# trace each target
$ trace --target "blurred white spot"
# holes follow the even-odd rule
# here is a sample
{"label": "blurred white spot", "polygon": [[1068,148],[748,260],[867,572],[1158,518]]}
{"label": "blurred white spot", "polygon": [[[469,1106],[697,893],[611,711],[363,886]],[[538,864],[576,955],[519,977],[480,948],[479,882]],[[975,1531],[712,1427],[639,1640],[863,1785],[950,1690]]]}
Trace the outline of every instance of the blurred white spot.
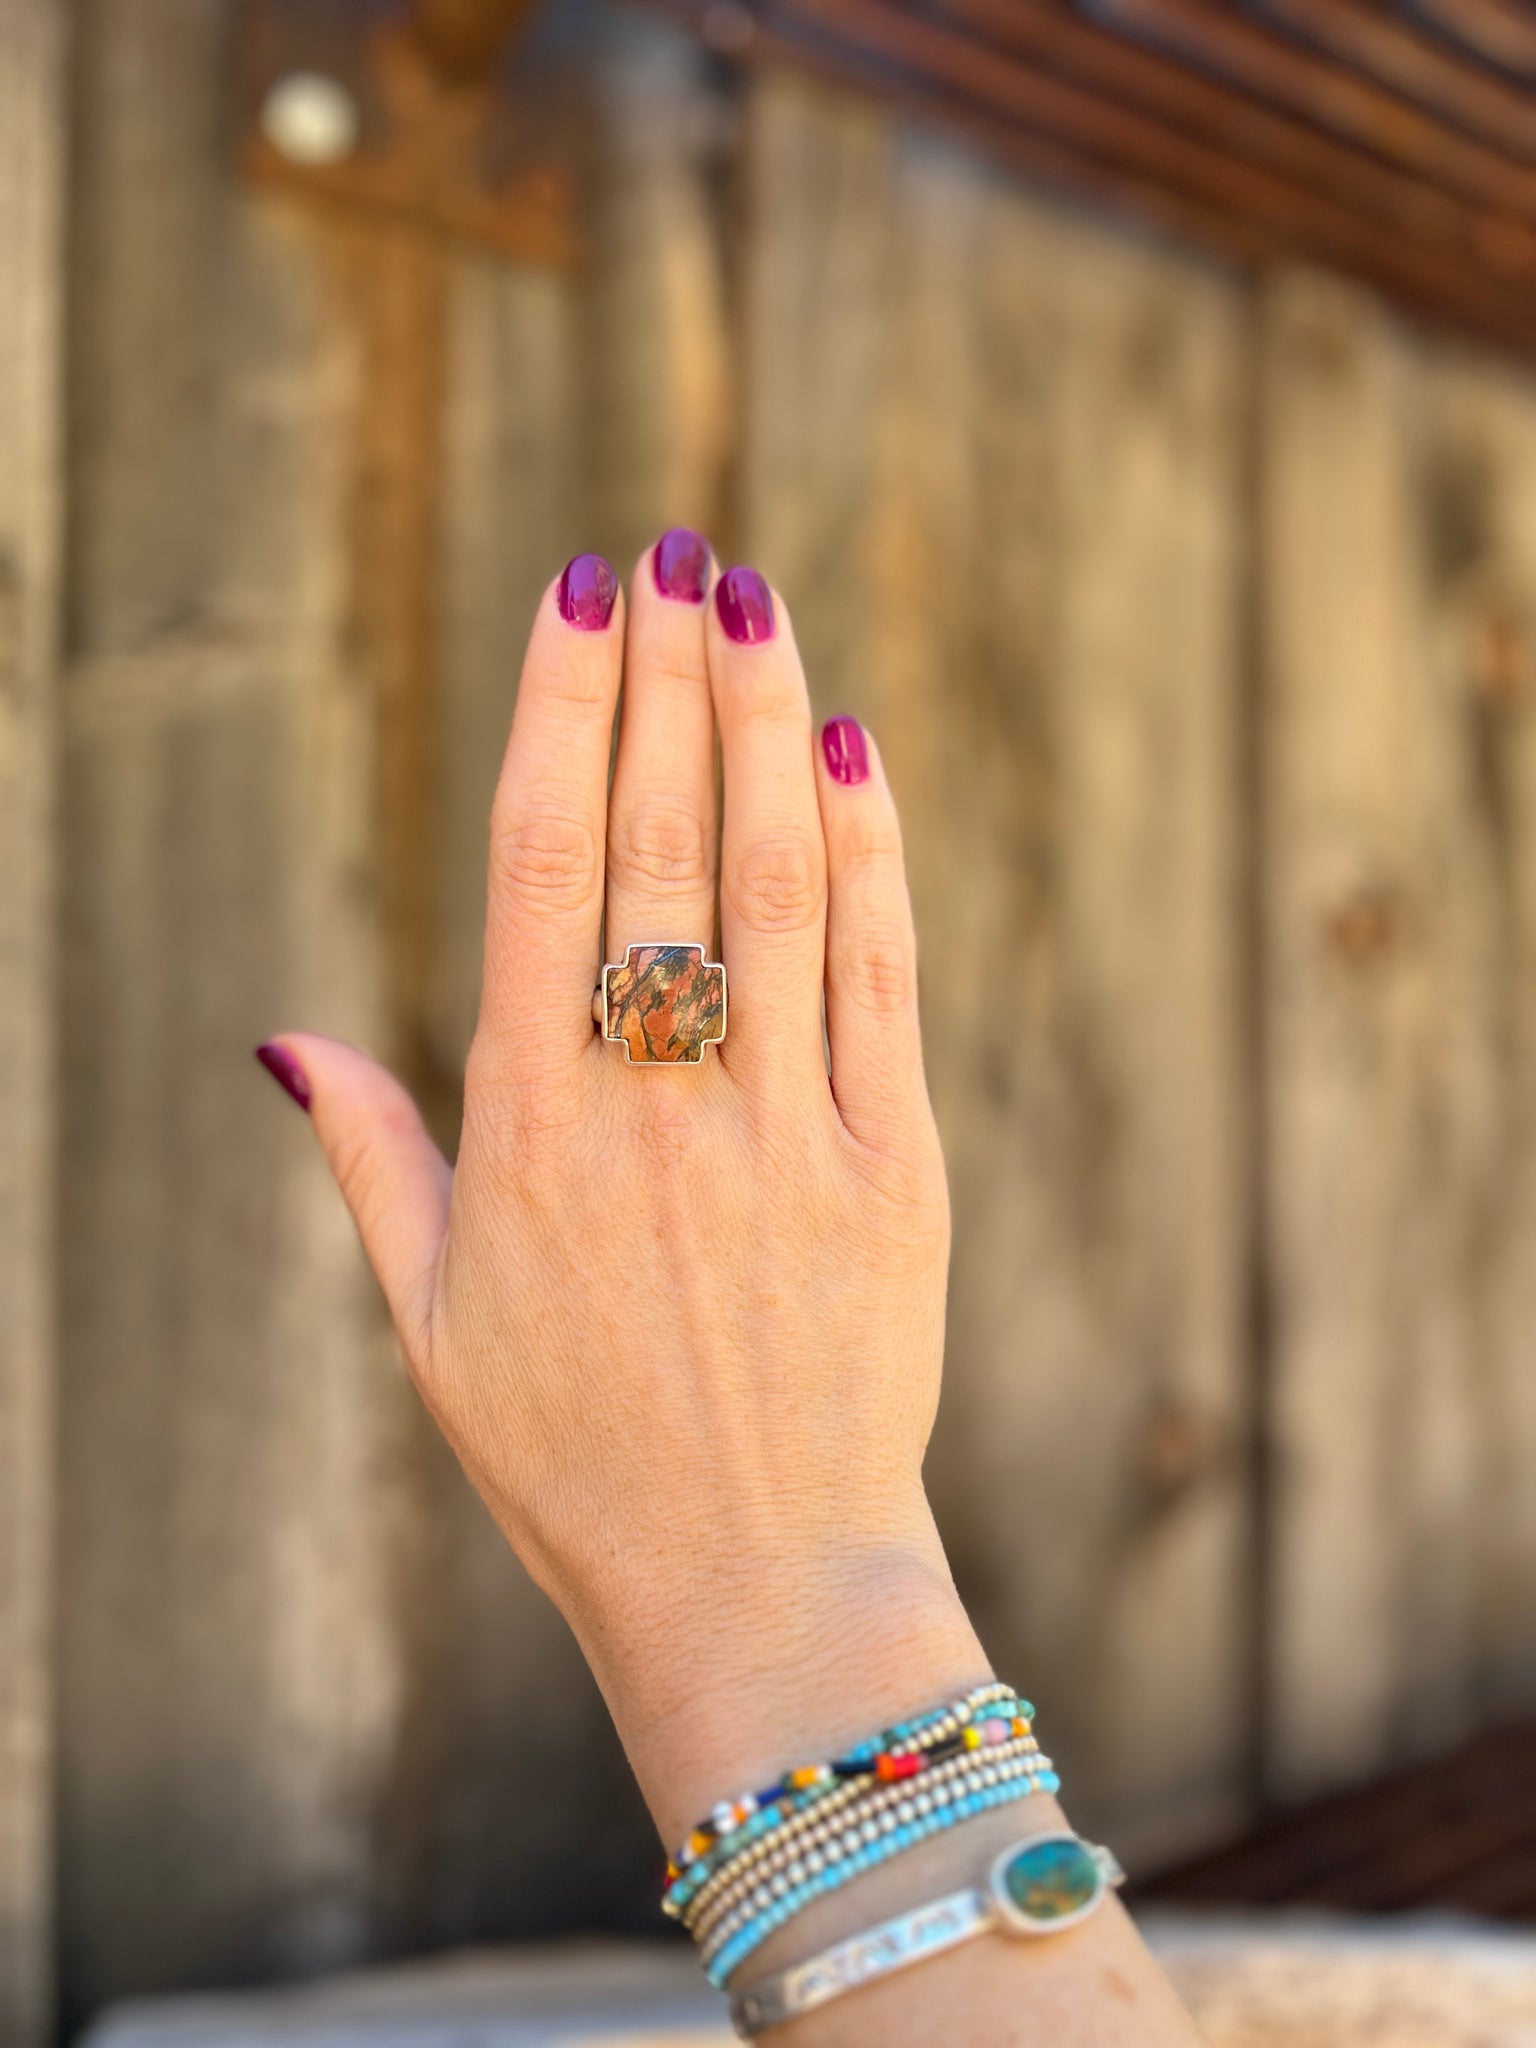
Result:
{"label": "blurred white spot", "polygon": [[324,166],[349,156],[357,142],[359,123],[358,111],[352,95],[337,81],[319,72],[294,72],[279,80],[270,90],[261,110],[261,128],[270,144],[293,163]]}

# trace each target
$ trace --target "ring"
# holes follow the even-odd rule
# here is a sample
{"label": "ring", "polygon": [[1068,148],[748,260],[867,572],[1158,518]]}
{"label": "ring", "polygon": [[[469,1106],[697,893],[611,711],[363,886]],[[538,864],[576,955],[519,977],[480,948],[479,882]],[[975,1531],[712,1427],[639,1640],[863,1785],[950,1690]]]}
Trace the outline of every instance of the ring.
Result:
{"label": "ring", "polygon": [[593,1018],[607,1040],[625,1044],[627,1064],[699,1064],[706,1044],[724,1039],[726,1027],[726,976],[723,964],[706,961],[703,946],[652,942],[630,945],[621,964],[606,964],[593,999]]}

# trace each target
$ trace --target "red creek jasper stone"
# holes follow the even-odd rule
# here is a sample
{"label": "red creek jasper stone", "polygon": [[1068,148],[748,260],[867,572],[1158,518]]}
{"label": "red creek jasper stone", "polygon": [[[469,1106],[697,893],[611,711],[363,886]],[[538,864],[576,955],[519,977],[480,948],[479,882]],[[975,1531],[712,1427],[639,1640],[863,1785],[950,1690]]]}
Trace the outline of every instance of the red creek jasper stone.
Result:
{"label": "red creek jasper stone", "polygon": [[699,1063],[705,1044],[725,1036],[725,983],[723,966],[705,961],[701,946],[630,946],[624,964],[605,969],[606,1037],[624,1042],[631,1063]]}

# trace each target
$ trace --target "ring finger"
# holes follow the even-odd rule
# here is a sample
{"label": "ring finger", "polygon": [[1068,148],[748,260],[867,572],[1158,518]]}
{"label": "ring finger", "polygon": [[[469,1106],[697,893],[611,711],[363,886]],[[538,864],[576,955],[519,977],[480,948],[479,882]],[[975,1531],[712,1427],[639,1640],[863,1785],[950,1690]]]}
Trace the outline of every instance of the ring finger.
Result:
{"label": "ring finger", "polygon": [[708,543],[686,529],[672,529],[639,559],[631,586],[619,741],[608,818],[605,959],[618,962],[630,944],[660,941],[712,948],[715,924],[718,829],[714,779],[713,721],[705,637],[706,602],[714,575]]}

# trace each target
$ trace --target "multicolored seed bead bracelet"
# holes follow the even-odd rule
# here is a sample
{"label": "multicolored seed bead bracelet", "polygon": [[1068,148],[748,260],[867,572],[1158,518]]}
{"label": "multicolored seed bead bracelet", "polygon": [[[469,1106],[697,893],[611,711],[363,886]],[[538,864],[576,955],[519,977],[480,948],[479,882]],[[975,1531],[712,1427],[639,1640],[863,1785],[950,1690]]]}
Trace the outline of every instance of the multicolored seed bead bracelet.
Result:
{"label": "multicolored seed bead bracelet", "polygon": [[726,1883],[707,1900],[702,1897],[686,1917],[689,1930],[705,1949],[805,1882],[951,1802],[963,1792],[1022,1780],[1020,1797],[1031,1791],[1053,1789],[1057,1781],[1050,1760],[1031,1747],[1017,1744],[979,1756],[970,1753],[952,1758],[923,1779],[920,1789],[900,1784],[869,1792],[851,1808],[831,1815],[781,1844],[776,1837],[752,1868],[724,1873]]}
{"label": "multicolored seed bead bracelet", "polygon": [[1029,1773],[1006,1779],[991,1765],[982,1765],[949,1791],[949,1796],[932,1799],[930,1812],[915,1815],[912,1821],[899,1825],[833,1867],[807,1877],[715,1946],[701,1952],[706,1974],[715,1987],[723,1990],[731,1976],[773,1933],[818,1898],[834,1891],[928,1838],[943,1833],[975,1816],[1040,1791],[1052,1789],[1053,1772],[1048,1778]]}
{"label": "multicolored seed bead bracelet", "polygon": [[774,1811],[716,1863],[703,1883],[679,1888],[679,1896],[667,1906],[670,1913],[696,1934],[702,1918],[716,1914],[725,1898],[736,1896],[763,1875],[771,1875],[794,1856],[799,1846],[838,1837],[850,1823],[886,1809],[956,1767],[983,1760],[998,1762],[1019,1758],[1046,1772],[1050,1760],[1042,1757],[1028,1723],[1016,1717],[1003,1725],[1010,1731],[1002,1744],[968,1745],[925,1764],[921,1772],[840,1782],[814,1803],[788,1811]]}
{"label": "multicolored seed bead bracelet", "polygon": [[998,1738],[990,1732],[983,1738],[976,1723],[994,1722],[1010,1734],[1013,1721],[1032,1722],[1033,1708],[1005,1685],[994,1682],[975,1688],[959,1700],[910,1721],[899,1723],[837,1760],[794,1768],[763,1791],[722,1802],[695,1828],[668,1866],[663,1908],[675,1916],[717,1869],[757,1836],[778,1825],[792,1813],[814,1806],[850,1782],[891,1781],[919,1774],[927,1762]]}
{"label": "multicolored seed bead bracelet", "polygon": [[1042,1772],[1050,1768],[1026,1722],[1016,1719],[1007,1725],[1018,1732],[1001,1745],[990,1742],[983,1751],[971,1746],[929,1764],[922,1773],[891,1780],[865,1780],[841,1784],[819,1804],[790,1814],[721,1863],[705,1883],[673,1910],[692,1932],[704,1916],[718,1912],[721,1899],[773,1872],[795,1855],[801,1846],[840,1836],[851,1824],[894,1805],[972,1762],[1024,1759]]}

